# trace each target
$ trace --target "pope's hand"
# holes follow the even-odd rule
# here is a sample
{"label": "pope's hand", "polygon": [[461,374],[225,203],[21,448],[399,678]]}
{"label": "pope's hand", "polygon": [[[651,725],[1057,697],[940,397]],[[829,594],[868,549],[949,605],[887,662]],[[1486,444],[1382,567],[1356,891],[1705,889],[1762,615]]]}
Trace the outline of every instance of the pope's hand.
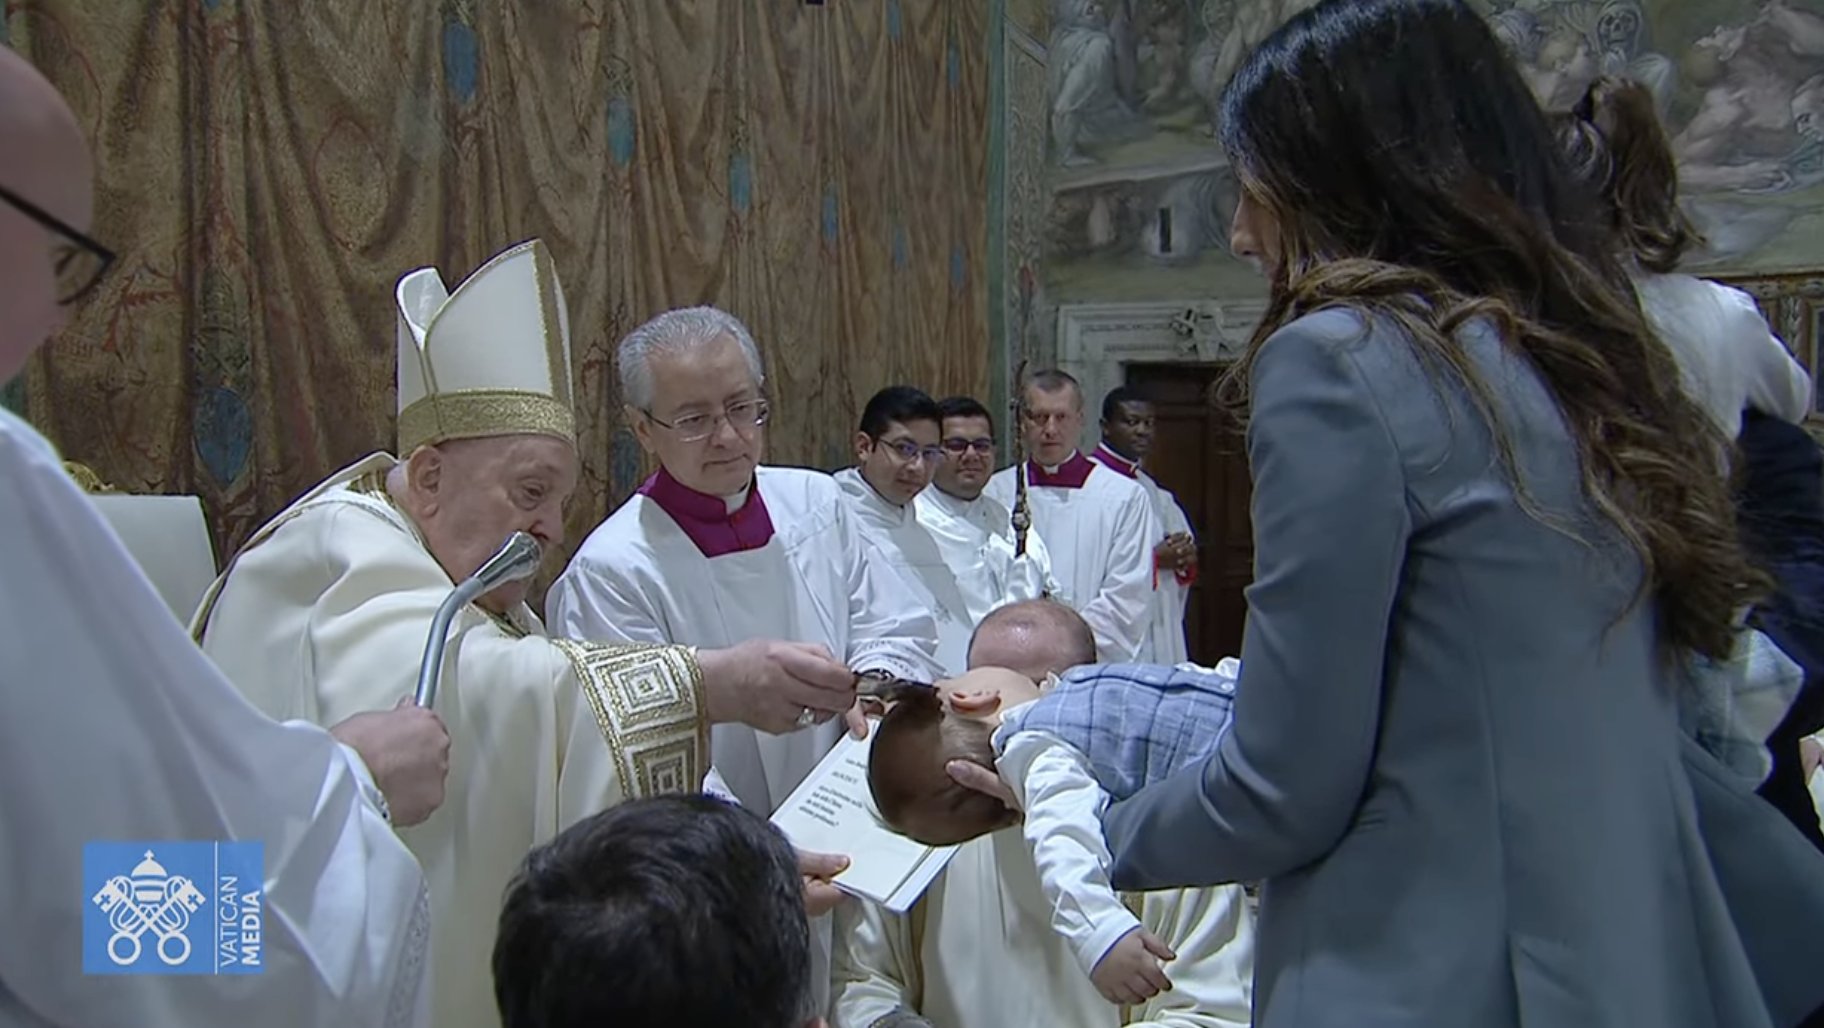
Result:
{"label": "pope's hand", "polygon": [[838,905],[845,895],[831,880],[847,868],[850,862],[846,856],[819,853],[799,850],[798,860],[802,883],[804,903],[808,916],[815,917],[828,913]]}
{"label": "pope's hand", "polygon": [[813,723],[820,724],[853,708],[857,699],[855,675],[820,645],[751,639],[728,649],[698,651],[698,661],[702,672],[708,719],[714,723],[741,722],[771,734],[784,734]]}
{"label": "pope's hand", "polygon": [[1011,789],[996,772],[972,760],[954,759],[946,763],[946,770],[951,779],[958,784],[996,799],[1011,811],[1018,813],[1020,809],[1017,799]]}
{"label": "pope's hand", "polygon": [[359,713],[329,728],[331,734],[359,754],[386,801],[394,826],[402,827],[421,823],[444,802],[451,741],[445,725],[434,711],[414,705],[411,697],[404,697],[392,711]]}

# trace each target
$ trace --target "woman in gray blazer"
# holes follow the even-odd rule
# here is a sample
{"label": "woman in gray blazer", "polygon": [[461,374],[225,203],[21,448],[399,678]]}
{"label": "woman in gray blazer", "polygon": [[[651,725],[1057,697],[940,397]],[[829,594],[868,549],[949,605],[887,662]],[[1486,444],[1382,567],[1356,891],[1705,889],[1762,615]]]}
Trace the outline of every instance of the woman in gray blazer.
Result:
{"label": "woman in gray blazer", "polygon": [[1243,186],[1232,241],[1271,274],[1272,302],[1241,366],[1248,392],[1256,567],[1233,727],[1209,762],[1118,803],[1105,817],[1119,888],[1138,889],[1263,880],[1255,1021],[1265,1028],[1568,1026],[1755,1028],[1770,1023],[1701,842],[1675,714],[1672,666],[1690,656],[1728,653],[1735,616],[1762,583],[1740,551],[1719,457],[1725,441],[1680,387],[1670,352],[1653,337],[1585,193],[1564,175],[1544,116],[1484,22],[1459,0],[1327,0],[1281,27],[1235,73],[1222,103],[1222,141]]}

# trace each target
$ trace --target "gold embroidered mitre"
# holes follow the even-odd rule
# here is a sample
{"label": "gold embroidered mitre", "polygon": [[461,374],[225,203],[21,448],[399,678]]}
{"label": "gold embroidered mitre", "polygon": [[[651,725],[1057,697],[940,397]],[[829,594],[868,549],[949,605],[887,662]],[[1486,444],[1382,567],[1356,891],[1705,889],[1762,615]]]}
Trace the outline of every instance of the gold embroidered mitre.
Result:
{"label": "gold embroidered mitre", "polygon": [[494,257],[450,294],[434,267],[409,272],[398,283],[398,455],[405,458],[418,446],[449,440],[515,434],[542,434],[576,442],[570,384],[570,337],[562,290],[548,250],[540,240],[526,241]]}

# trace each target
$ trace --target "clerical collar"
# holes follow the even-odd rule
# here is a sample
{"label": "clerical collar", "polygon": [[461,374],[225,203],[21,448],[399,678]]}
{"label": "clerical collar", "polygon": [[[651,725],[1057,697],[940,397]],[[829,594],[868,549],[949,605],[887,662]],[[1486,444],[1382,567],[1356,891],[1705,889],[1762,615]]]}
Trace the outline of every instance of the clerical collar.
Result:
{"label": "clerical collar", "polygon": [[706,558],[759,549],[772,539],[774,528],[756,480],[745,492],[730,499],[705,493],[684,486],[662,468],[639,488],[638,492],[668,513]]}
{"label": "clerical collar", "polygon": [[1103,441],[1093,453],[1093,458],[1106,466],[1131,479],[1137,478],[1137,473],[1140,467],[1139,462],[1128,459],[1115,451]]}
{"label": "clerical collar", "polygon": [[1072,489],[1082,487],[1096,465],[1076,450],[1069,458],[1055,469],[1047,469],[1035,461],[1028,461],[1028,485]]}

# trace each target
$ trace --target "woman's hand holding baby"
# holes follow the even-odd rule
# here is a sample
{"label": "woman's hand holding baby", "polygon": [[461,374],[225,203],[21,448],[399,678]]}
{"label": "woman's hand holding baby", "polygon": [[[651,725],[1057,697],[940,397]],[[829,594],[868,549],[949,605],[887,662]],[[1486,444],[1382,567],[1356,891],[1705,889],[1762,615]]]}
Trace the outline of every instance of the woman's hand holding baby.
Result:
{"label": "woman's hand holding baby", "polygon": [[948,774],[957,784],[989,796],[999,801],[1010,810],[1019,813],[1020,807],[1012,790],[995,771],[971,760],[950,760],[945,766]]}

